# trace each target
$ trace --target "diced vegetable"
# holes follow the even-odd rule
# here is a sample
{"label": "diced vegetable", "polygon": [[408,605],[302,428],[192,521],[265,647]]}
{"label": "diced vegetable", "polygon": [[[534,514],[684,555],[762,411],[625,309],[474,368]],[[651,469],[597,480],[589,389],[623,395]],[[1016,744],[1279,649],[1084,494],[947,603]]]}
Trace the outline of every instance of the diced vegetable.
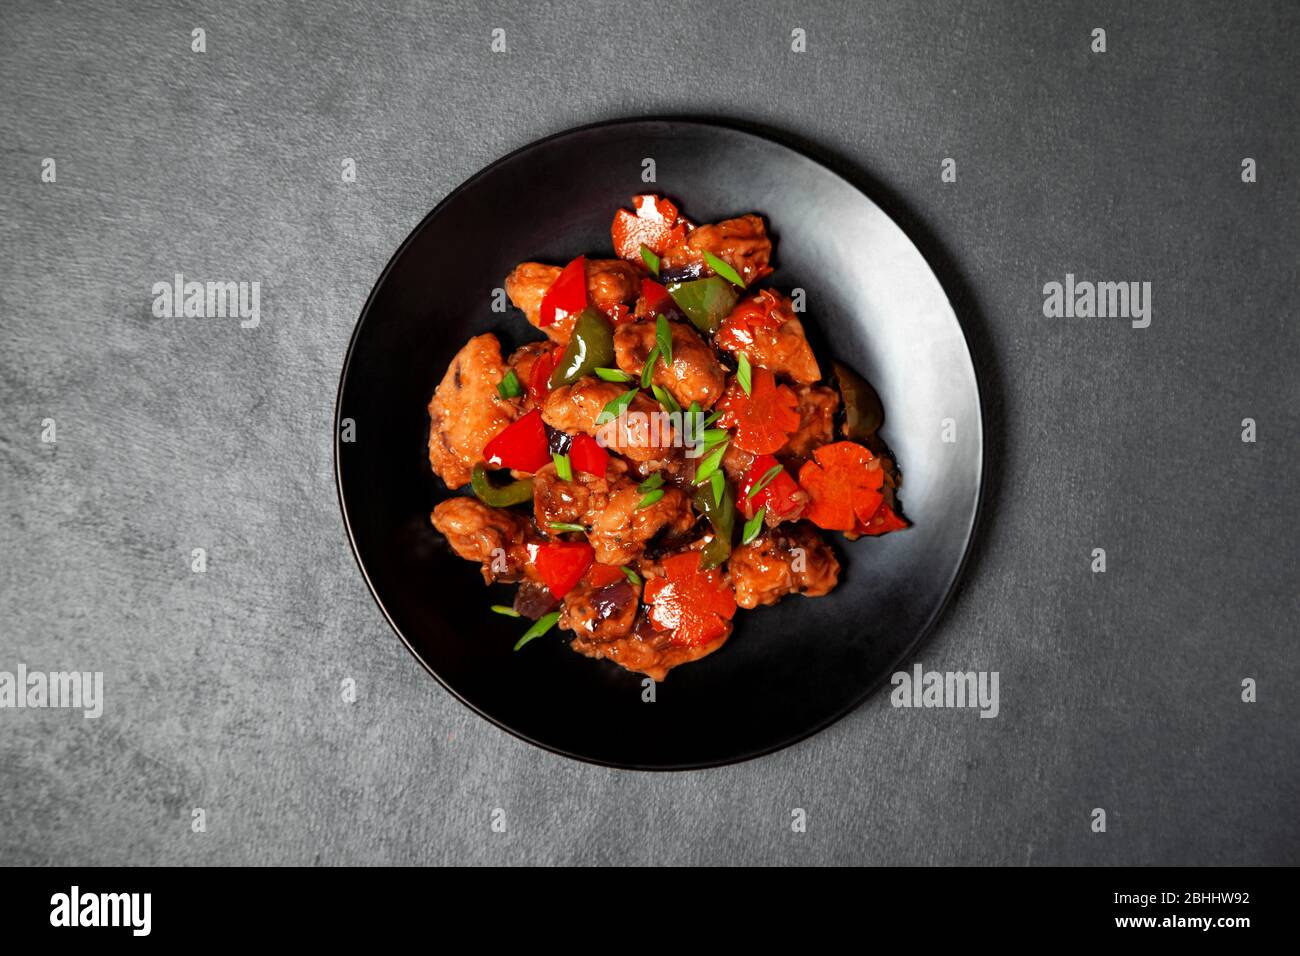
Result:
{"label": "diced vegetable", "polygon": [[554,597],[563,598],[579,581],[594,561],[594,549],[586,542],[557,541],[538,545],[533,563],[539,575]]}
{"label": "diced vegetable", "polygon": [[579,256],[566,265],[544,295],[540,305],[538,326],[544,328],[569,316],[582,312],[588,305],[585,256]]}
{"label": "diced vegetable", "polygon": [[751,390],[747,393],[735,379],[730,383],[716,407],[722,412],[720,424],[735,431],[735,442],[738,447],[755,454],[773,454],[780,450],[789,437],[800,425],[800,415],[797,409],[797,398],[790,388],[777,384],[771,372],[763,367],[751,367]]}
{"label": "diced vegetable", "polygon": [[[658,257],[662,255],[668,247],[685,237],[688,225],[680,219],[678,209],[671,201],[648,194],[633,197],[634,213],[622,208],[616,212],[611,228],[612,243],[616,253],[620,258],[634,261],[643,257],[641,250],[645,248]],[[649,260],[644,260],[649,268]]]}
{"label": "diced vegetable", "polygon": [[741,544],[746,545],[752,542],[759,534],[763,526],[766,510],[764,507],[760,507],[752,517],[748,519],[743,527],[742,533]]}
{"label": "diced vegetable", "polygon": [[571,463],[568,456],[560,453],[552,453],[552,459],[554,463],[557,476],[564,481],[573,481],[573,475]]}
{"label": "diced vegetable", "polygon": [[530,375],[528,389],[529,398],[538,405],[545,399],[551,389],[550,379],[564,352],[564,346],[557,346],[541,355],[534,362]]}
{"label": "diced vegetable", "polygon": [[856,529],[859,533],[867,535],[876,536],[909,527],[908,522],[895,513],[889,505],[883,503],[872,518],[864,524],[860,524]]}
{"label": "diced vegetable", "polygon": [[502,432],[488,442],[484,449],[484,459],[489,465],[525,472],[536,472],[551,460],[545,427],[539,410],[534,409],[506,427]]}
{"label": "diced vegetable", "polygon": [[672,341],[671,328],[666,317],[659,314],[656,319],[656,344],[666,367],[671,367],[673,363]]}
{"label": "diced vegetable", "polygon": [[747,356],[743,353],[739,353],[737,357],[737,363],[736,379],[746,394],[752,396],[752,369]]}
{"label": "diced vegetable", "polygon": [[869,524],[883,502],[881,490],[884,480],[884,472],[878,459],[867,449],[855,443],[843,441],[818,447],[814,453],[815,461],[804,462],[799,474],[799,483],[812,498],[805,516],[820,528],[850,532]]}
{"label": "diced vegetable", "polygon": [[657,628],[672,631],[670,642],[680,646],[699,646],[706,645],[724,636],[728,630],[728,621],[734,616],[736,605],[733,592],[717,568],[702,568],[698,554],[689,551],[673,555],[663,561],[665,576],[653,578],[646,582],[644,594],[650,607],[649,618]]}
{"label": "diced vegetable", "polygon": [[866,443],[873,438],[883,423],[883,406],[876,390],[850,367],[838,361],[832,361],[833,373],[843,401],[844,412],[843,433],[850,440]]}
{"label": "diced vegetable", "polygon": [[640,247],[640,254],[647,268],[653,275],[658,276],[660,272],[660,257],[652,250],[643,244]]}
{"label": "diced vegetable", "polygon": [[491,605],[489,610],[501,615],[516,618],[520,618],[521,614],[512,607],[501,605]]}
{"label": "diced vegetable", "polygon": [[593,374],[596,368],[612,366],[615,361],[613,331],[607,318],[594,309],[589,308],[582,311],[575,322],[569,341],[550,379],[550,386],[554,388],[570,384],[585,375]]}
{"label": "diced vegetable", "polygon": [[737,290],[719,275],[669,284],[667,290],[673,300],[690,321],[703,333],[711,335],[719,328],[723,319],[730,313],[738,298]]}
{"label": "diced vegetable", "polygon": [[717,482],[710,481],[708,485],[697,489],[693,497],[694,506],[709,522],[714,532],[714,537],[702,551],[702,565],[707,568],[717,567],[730,556],[735,523],[735,504],[731,489],[721,472],[716,472]]}
{"label": "diced vegetable", "polygon": [[624,383],[632,381],[633,377],[619,369],[615,368],[609,368],[599,367],[593,370],[597,377],[603,380],[618,383]]}
{"label": "diced vegetable", "polygon": [[673,306],[673,300],[668,291],[662,284],[650,279],[642,279],[640,291],[641,296],[650,315],[657,315],[661,314]]}
{"label": "diced vegetable", "polygon": [[569,451],[569,458],[573,467],[582,472],[601,478],[605,477],[609,460],[608,452],[591,435],[579,434],[572,440]]}
{"label": "diced vegetable", "polygon": [[655,489],[645,494],[636,507],[636,510],[642,510],[651,506],[661,500],[665,495],[664,489]]}
{"label": "diced vegetable", "polygon": [[771,455],[761,455],[755,457],[741,482],[739,509],[748,517],[761,507],[776,519],[788,520],[798,514],[807,497],[795,480]]}
{"label": "diced vegetable", "polygon": [[519,479],[503,485],[493,485],[483,464],[476,464],[471,472],[471,487],[476,497],[486,505],[503,508],[531,501],[533,496],[533,485],[531,479]]}

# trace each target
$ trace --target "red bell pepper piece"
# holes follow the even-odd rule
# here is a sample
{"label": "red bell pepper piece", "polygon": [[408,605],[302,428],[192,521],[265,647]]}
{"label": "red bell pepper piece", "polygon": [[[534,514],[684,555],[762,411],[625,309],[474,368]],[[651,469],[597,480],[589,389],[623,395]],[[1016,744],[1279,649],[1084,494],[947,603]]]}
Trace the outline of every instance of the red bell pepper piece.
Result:
{"label": "red bell pepper piece", "polygon": [[539,410],[534,409],[511,424],[486,444],[483,454],[485,462],[491,466],[508,468],[523,472],[535,472],[552,460],[544,424]]}
{"label": "red bell pepper piece", "polygon": [[856,529],[860,534],[876,536],[910,527],[909,523],[894,512],[888,504],[882,503],[869,521],[859,523]]}
{"label": "red bell pepper piece", "polygon": [[641,279],[641,297],[645,303],[645,308],[649,315],[657,315],[674,306],[671,296],[665,287],[652,279],[645,278]]}
{"label": "red bell pepper piece", "polygon": [[608,452],[591,436],[586,434],[579,434],[572,440],[569,450],[570,462],[573,468],[591,475],[602,478],[606,475],[609,458]]}
{"label": "red bell pepper piece", "polygon": [[531,400],[536,404],[540,404],[550,392],[550,379],[565,350],[565,346],[557,346],[537,358],[533,365],[528,384],[528,393]]}
{"label": "red bell pepper piece", "polygon": [[678,209],[671,201],[649,194],[632,197],[635,213],[620,208],[616,213],[611,228],[611,237],[616,254],[621,258],[633,261],[641,261],[640,249],[643,244],[657,255],[662,255],[668,247],[684,238],[687,232],[687,225],[680,217]]}
{"label": "red bell pepper piece", "polygon": [[537,546],[534,565],[539,575],[554,597],[563,598],[582,578],[594,561],[594,549],[586,542],[551,542]]}
{"label": "red bell pepper piece", "polygon": [[771,455],[760,455],[755,458],[742,480],[740,489],[739,508],[746,518],[751,518],[760,507],[765,507],[768,514],[778,518],[785,518],[798,512],[806,501],[807,497],[793,477],[783,469],[762,488],[750,497],[750,490],[773,468],[779,466],[779,462]]}
{"label": "red bell pepper piece", "polygon": [[544,328],[570,315],[576,315],[585,309],[588,303],[585,262],[585,256],[579,256],[566,265],[544,295],[540,306],[538,326]]}

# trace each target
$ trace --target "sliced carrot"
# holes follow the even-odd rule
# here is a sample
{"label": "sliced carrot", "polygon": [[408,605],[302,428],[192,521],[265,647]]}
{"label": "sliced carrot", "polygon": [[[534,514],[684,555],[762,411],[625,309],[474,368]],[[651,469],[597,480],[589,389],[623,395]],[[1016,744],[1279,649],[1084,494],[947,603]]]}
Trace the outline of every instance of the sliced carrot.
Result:
{"label": "sliced carrot", "polygon": [[799,427],[801,419],[797,407],[797,399],[793,391],[784,385],[778,385],[772,373],[764,368],[755,365],[751,370],[751,389],[748,395],[734,376],[715,408],[723,411],[718,421],[721,427],[735,430],[734,444],[741,449],[757,454],[774,454],[784,445],[789,435]]}
{"label": "sliced carrot", "polygon": [[812,500],[804,516],[821,528],[851,532],[870,522],[884,501],[880,491],[884,480],[884,473],[879,461],[867,448],[852,442],[842,441],[819,447],[814,453],[815,461],[805,462],[799,473],[799,483],[809,494]]}
{"label": "sliced carrot", "polygon": [[659,629],[672,631],[671,643],[681,646],[698,646],[708,644],[726,635],[729,628],[728,622],[736,611],[735,596],[718,568],[702,569],[699,551],[685,551],[667,558],[662,562],[665,576],[646,580],[644,595],[648,604],[650,620]]}

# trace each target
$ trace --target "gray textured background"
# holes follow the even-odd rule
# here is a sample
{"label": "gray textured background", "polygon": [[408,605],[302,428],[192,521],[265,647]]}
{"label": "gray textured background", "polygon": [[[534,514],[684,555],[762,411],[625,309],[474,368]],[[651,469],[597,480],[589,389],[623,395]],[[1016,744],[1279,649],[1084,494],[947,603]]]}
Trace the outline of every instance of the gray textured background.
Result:
{"label": "gray textured background", "polygon": [[[104,670],[107,712],[97,722],[68,711],[0,710],[0,863],[360,863],[525,862],[1300,863],[1295,466],[1297,427],[1297,5],[1289,2],[1214,5],[1102,3],[711,4],[659,1],[642,9],[531,3],[526,13],[445,3],[2,3],[0,12],[0,668]],[[384,624],[348,551],[330,471],[331,411],[342,355],[365,296],[395,247],[438,200],[484,164],[542,135],[597,119],[659,112],[720,114],[796,135],[855,175],[936,263],[972,338],[988,397],[992,495],[970,575],[920,659],[928,668],[999,670],[1002,715],[891,709],[884,693],[820,736],[769,758],[719,770],[659,776],[583,766],[529,747],[476,717],[430,680]],[[1153,282],[1154,321],[1142,332],[1115,320],[1043,319],[1041,286],[1066,274]],[[174,274],[263,282],[262,324],[152,318],[150,287]],[[206,575],[190,573],[189,550],[203,546],[211,558]],[[1088,52],[1092,27],[1108,29],[1108,53]],[[809,832],[790,833],[790,808],[807,808]],[[808,30],[808,53],[788,52],[792,27]],[[1091,808],[1108,809],[1108,833],[1089,832]],[[1092,548],[1108,550],[1108,573],[1089,573]],[[189,52],[190,29],[207,29],[207,54]],[[58,183],[40,183],[40,160],[57,158]],[[508,54],[487,49],[494,26],[507,29]],[[356,158],[358,182],[340,183],[340,158]],[[939,162],[957,159],[958,183],[940,184]],[[1240,182],[1243,156],[1259,161],[1259,182]],[[1239,441],[1245,416],[1259,421],[1258,444]],[[57,445],[38,441],[44,417],[57,419]],[[1258,703],[1238,699],[1245,676],[1259,680]],[[208,833],[190,833],[192,807],[207,810]],[[507,833],[490,832],[492,808],[507,810]],[[340,700],[343,678],[357,680],[359,701]]]}

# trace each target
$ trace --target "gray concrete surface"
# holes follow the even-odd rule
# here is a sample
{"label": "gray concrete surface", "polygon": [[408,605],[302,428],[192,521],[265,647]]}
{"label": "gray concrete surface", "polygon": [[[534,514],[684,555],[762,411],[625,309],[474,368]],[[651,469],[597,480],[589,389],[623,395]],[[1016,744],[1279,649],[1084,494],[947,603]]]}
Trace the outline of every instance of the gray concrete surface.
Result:
{"label": "gray concrete surface", "polygon": [[[821,862],[826,863],[1300,863],[1296,546],[1297,73],[1300,9],[1294,4],[804,3],[484,6],[447,3],[63,3],[5,0],[0,26],[0,669],[103,671],[104,716],[59,709],[0,709],[0,864]],[[398,243],[442,196],[493,158],[550,132],[605,118],[656,113],[718,114],[795,135],[855,174],[935,262],[969,328],[989,394],[993,494],[974,562],[956,602],[918,659],[929,669],[999,671],[1002,712],[892,709],[885,693],[810,742],[746,765],[678,775],[649,775],[583,766],[529,747],[474,716],[429,679],[385,626],[348,551],[331,478],[331,410],[344,348],[367,292]],[[1043,317],[1043,284],[1064,277],[1152,282],[1153,323]],[[174,276],[262,282],[261,321],[154,318],[151,287]],[[807,53],[789,51],[793,28],[807,30]],[[1090,52],[1092,28],[1107,30],[1107,52]],[[807,810],[807,833],[791,832],[791,809]],[[1242,183],[1242,158],[1257,160],[1258,182]],[[940,182],[943,158],[957,160],[957,182]],[[356,159],[357,182],[341,182],[342,159]],[[1106,833],[1091,832],[1093,808],[1107,810]],[[506,30],[507,53],[488,48],[495,27]],[[1242,442],[1242,419],[1257,420],[1258,441]],[[1241,701],[1243,678],[1257,680],[1257,702]],[[206,53],[191,52],[192,29],[206,30]],[[208,553],[207,573],[190,571],[196,547]],[[1097,547],[1107,550],[1106,574],[1089,570]],[[56,182],[41,181],[44,158],[56,159]]]}

